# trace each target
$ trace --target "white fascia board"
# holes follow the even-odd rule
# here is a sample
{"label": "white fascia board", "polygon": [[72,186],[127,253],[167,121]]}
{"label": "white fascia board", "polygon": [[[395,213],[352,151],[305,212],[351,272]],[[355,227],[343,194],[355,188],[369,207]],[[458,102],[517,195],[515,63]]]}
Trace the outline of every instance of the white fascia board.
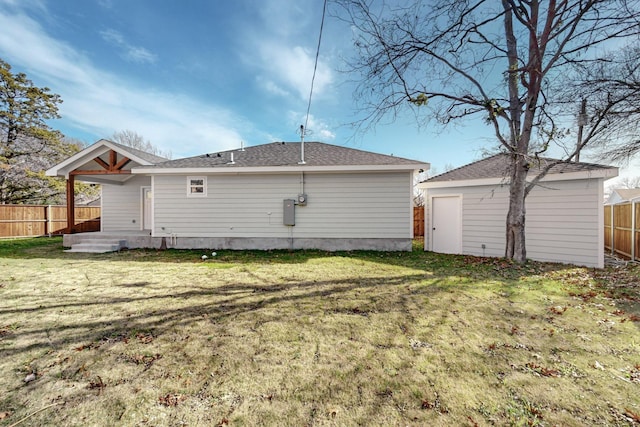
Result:
{"label": "white fascia board", "polygon": [[[605,168],[596,170],[564,173],[547,174],[540,182],[551,182],[586,179],[595,179],[602,178],[607,179],[612,178],[618,175],[618,168]],[[492,178],[465,180],[439,181],[433,182],[423,182],[417,185],[420,188],[428,189],[431,188],[447,188],[475,186],[494,185],[508,185],[509,181],[507,177]],[[527,182],[531,182],[528,178]]]}
{"label": "white fascia board", "polygon": [[85,163],[109,151],[109,147],[99,146],[100,147],[91,146],[77,153],[49,169],[44,173],[48,176],[67,176],[69,171],[74,169],[73,165]]}
{"label": "white fascia board", "polygon": [[113,150],[142,165],[151,165],[148,161],[142,159],[123,149],[112,144],[110,141],[102,139],[58,164],[49,169],[45,173],[46,176],[62,176],[68,178],[68,173],[77,167],[92,160],[96,157],[100,156],[110,150]]}
{"label": "white fascia board", "polygon": [[505,178],[488,178],[484,179],[462,180],[441,181],[429,182],[423,182],[418,184],[418,188],[428,189],[431,188],[448,188],[463,187],[474,186],[493,185],[508,184],[508,180]]}
{"label": "white fascia board", "polygon": [[292,166],[258,167],[220,167],[198,168],[147,168],[140,166],[132,168],[132,174],[165,175],[191,175],[232,174],[255,173],[276,173],[319,172],[349,172],[360,171],[364,172],[373,171],[411,171],[429,168],[429,163],[423,164],[391,165],[355,165],[333,166],[310,166],[306,165]]}

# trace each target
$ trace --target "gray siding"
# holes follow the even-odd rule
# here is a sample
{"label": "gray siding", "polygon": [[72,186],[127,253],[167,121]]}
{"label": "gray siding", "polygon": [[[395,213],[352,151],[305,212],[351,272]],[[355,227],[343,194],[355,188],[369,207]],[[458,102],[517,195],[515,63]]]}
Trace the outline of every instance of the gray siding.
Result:
{"label": "gray siding", "polygon": [[383,173],[304,173],[304,191],[308,196],[307,206],[295,206],[295,226],[283,226],[283,199],[295,198],[302,190],[301,174],[239,175],[210,175],[207,179],[207,197],[186,197],[186,176],[154,176],[154,237],[174,234],[179,237],[279,238],[411,238],[412,230],[411,189],[412,178],[410,172],[389,172]]}
{"label": "gray siding", "polygon": [[141,216],[142,202],[141,187],[146,186],[151,186],[151,178],[143,176],[136,176],[129,179],[124,185],[102,185],[102,201],[101,223],[102,231],[141,230]]}
{"label": "gray siding", "polygon": [[[558,262],[601,267],[603,262],[603,242],[601,238],[602,179],[586,179],[581,180],[549,182],[535,188],[526,199],[526,245],[528,258],[540,261]],[[472,186],[452,188],[428,189],[426,198],[427,208],[425,212],[426,230],[430,231],[430,196],[462,194],[463,238],[463,253],[470,255],[504,257],[505,239],[505,223],[508,206],[508,186],[493,185],[495,186]],[[428,231],[424,248],[431,248]]]}

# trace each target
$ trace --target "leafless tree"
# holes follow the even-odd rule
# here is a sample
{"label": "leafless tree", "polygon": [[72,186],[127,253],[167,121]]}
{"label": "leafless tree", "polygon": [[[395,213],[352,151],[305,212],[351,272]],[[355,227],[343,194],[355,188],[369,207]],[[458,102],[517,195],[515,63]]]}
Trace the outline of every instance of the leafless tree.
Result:
{"label": "leafless tree", "polygon": [[[527,174],[532,163],[554,144],[565,140],[563,121],[566,117],[566,92],[559,86],[566,74],[575,72],[577,63],[584,67],[600,62],[608,47],[638,39],[640,9],[638,0],[445,0],[401,2],[397,5],[373,0],[333,0],[339,6],[334,14],[349,23],[353,29],[357,54],[349,64],[349,70],[359,76],[356,96],[365,114],[360,124],[366,126],[411,110],[419,117],[424,108],[442,124],[479,115],[492,127],[501,149],[510,155],[509,189],[509,208],[506,220],[506,241],[505,256],[523,263],[526,259],[525,230],[525,197],[554,164],[550,162],[538,177],[527,181]],[[571,161],[579,150],[575,145],[561,161]]]}
{"label": "leafless tree", "polygon": [[168,159],[172,157],[172,153],[169,151],[164,151],[157,147],[147,140],[141,135],[131,130],[123,130],[115,132],[114,133],[111,138],[114,142],[152,154],[157,156],[166,158]]}
{"label": "leafless tree", "polygon": [[566,98],[574,98],[588,93],[585,126],[585,136],[582,145],[591,147],[597,154],[600,159],[624,164],[640,152],[640,44],[638,38],[634,42],[602,56],[598,62],[586,64],[577,64],[576,79],[565,86],[571,90]]}

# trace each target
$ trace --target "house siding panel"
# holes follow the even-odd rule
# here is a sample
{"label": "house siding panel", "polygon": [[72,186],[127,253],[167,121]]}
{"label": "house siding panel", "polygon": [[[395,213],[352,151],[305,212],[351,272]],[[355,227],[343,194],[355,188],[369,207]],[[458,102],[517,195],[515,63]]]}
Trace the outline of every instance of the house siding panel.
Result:
{"label": "house siding panel", "polygon": [[282,199],[295,199],[303,190],[301,173],[262,175],[209,175],[207,181],[207,197],[189,199],[186,195],[186,176],[155,176],[154,181],[154,236],[163,236],[173,234],[180,237],[283,238],[411,238],[411,174],[407,172],[380,173],[304,173],[304,191],[308,196],[308,205],[295,207],[295,226],[283,226]]}
{"label": "house siding panel", "polygon": [[124,185],[102,185],[102,210],[101,215],[102,231],[116,231],[137,230],[141,230],[141,214],[142,202],[141,187],[146,186],[151,186],[151,178],[143,176],[136,176],[129,179]]}
{"label": "house siding panel", "polygon": [[[600,212],[602,208],[601,191],[602,179],[585,179],[545,183],[531,191],[526,201],[526,234],[527,256],[532,259],[542,261],[572,263],[590,266],[602,266],[602,245],[600,234]],[[482,256],[504,256],[505,240],[505,223],[508,206],[508,187],[500,185],[492,186],[471,186],[428,189],[426,199],[429,204],[432,196],[461,194],[463,202],[462,214],[463,218],[463,254]],[[430,231],[430,210],[429,205],[426,210],[426,228]],[[427,232],[425,247],[430,248],[429,236]]]}

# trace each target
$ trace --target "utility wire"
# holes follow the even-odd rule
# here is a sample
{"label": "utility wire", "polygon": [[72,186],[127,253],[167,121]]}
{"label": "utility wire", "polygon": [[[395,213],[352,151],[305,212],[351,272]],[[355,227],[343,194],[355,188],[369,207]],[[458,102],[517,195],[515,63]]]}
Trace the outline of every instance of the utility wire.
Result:
{"label": "utility wire", "polygon": [[311,82],[311,86],[306,114],[304,127],[301,131],[301,137],[304,139],[305,134],[307,130],[307,126],[309,118],[313,91],[317,68],[322,36],[324,24],[327,5],[327,0],[324,0],[322,16],[318,41],[316,53],[313,73]]}

